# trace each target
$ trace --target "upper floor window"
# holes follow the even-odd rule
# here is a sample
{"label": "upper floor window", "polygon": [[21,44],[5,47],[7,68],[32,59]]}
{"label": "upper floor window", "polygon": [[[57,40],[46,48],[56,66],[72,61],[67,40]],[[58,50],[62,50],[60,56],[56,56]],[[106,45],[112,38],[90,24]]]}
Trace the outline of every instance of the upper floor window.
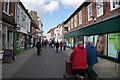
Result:
{"label": "upper floor window", "polygon": [[4,0],[4,11],[9,14],[9,4],[10,6],[9,2],[10,4],[9,0]]}
{"label": "upper floor window", "polygon": [[71,18],[71,28],[73,28],[73,18]]}
{"label": "upper floor window", "polygon": [[89,5],[88,6],[88,21],[92,20],[92,4],[91,4]]}
{"label": "upper floor window", "polygon": [[110,0],[111,10],[118,9],[116,8],[120,7],[120,0]]}
{"label": "upper floor window", "polygon": [[77,27],[77,15],[75,15],[74,18],[74,27]]}
{"label": "upper floor window", "polygon": [[82,24],[82,11],[80,11],[79,14],[79,24]]}
{"label": "upper floor window", "polygon": [[96,7],[97,11],[96,9],[97,13],[97,17],[101,16],[102,14],[103,16],[103,0],[96,0]]}
{"label": "upper floor window", "polygon": [[21,9],[17,8],[17,22],[19,25],[19,16],[20,10]]}
{"label": "upper floor window", "polygon": [[67,27],[68,25],[68,30],[70,30],[70,22],[69,20]]}

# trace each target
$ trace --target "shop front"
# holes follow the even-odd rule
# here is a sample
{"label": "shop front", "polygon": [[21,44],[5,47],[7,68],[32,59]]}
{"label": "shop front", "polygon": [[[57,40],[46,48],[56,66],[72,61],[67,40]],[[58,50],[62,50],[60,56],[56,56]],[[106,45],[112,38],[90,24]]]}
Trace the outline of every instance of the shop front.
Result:
{"label": "shop front", "polygon": [[101,34],[99,35],[85,36],[84,39],[85,37],[84,42],[89,41],[91,42],[92,40],[94,47],[95,47],[97,51],[100,56],[107,56],[113,58],[117,58],[117,52],[120,48],[120,40],[119,42],[120,38],[120,33],[111,33],[107,34]]}
{"label": "shop front", "polygon": [[[96,22],[93,24],[84,26],[84,27],[69,33],[65,34],[65,38],[68,38],[80,36],[80,39],[84,41],[84,42],[87,41],[93,41],[94,45],[97,50],[99,56],[101,57],[115,61],[117,58],[117,52],[120,48],[120,25],[119,20],[120,22],[120,16],[118,15],[119,16],[110,19],[106,19],[101,21],[102,22]],[[75,40],[75,44],[77,40],[77,39],[76,37]],[[79,39],[78,41],[80,41]]]}
{"label": "shop front", "polygon": [[2,41],[1,39],[2,45],[2,50],[13,50],[13,28],[11,26],[4,24],[2,24],[2,36],[1,34]]}
{"label": "shop front", "polygon": [[24,52],[25,42],[25,38],[23,33],[18,32],[14,32],[14,52],[16,56],[18,54]]}

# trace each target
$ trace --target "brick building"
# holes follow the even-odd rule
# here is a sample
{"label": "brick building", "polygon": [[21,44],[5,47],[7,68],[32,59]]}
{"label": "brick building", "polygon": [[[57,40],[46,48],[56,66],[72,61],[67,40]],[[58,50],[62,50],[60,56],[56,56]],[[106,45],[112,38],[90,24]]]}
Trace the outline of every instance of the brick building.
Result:
{"label": "brick building", "polygon": [[35,47],[36,43],[37,34],[36,36],[37,33],[36,29],[39,29],[37,24],[31,19],[31,27],[30,31],[32,35],[31,40],[32,47]]}
{"label": "brick building", "polygon": [[64,35],[66,40],[67,40],[67,46],[73,48],[75,47],[77,42],[82,41],[83,43],[87,41],[93,41],[96,48],[98,52],[99,56],[109,59],[116,60],[117,56],[117,50],[120,49],[120,40],[119,42],[120,36],[120,12],[120,7],[119,9],[120,4],[119,0],[118,1],[114,0],[106,0],[108,1],[102,0],[92,0],[92,2],[85,1],[64,23],[64,26],[66,30]]}
{"label": "brick building", "polygon": [[2,6],[1,5],[2,10],[0,11],[2,11],[0,15],[1,20],[0,21],[0,45],[1,43],[0,47],[0,51],[5,50],[9,50],[7,49],[12,50],[13,50],[13,36],[14,30],[16,26],[15,19],[15,3],[13,2],[10,1],[12,0],[8,0],[3,2],[1,0],[0,3]]}

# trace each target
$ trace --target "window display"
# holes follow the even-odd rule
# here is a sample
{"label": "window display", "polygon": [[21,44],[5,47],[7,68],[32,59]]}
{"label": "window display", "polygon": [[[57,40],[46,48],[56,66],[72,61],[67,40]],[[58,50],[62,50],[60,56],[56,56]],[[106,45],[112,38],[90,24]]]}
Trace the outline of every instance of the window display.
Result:
{"label": "window display", "polygon": [[116,33],[112,34],[108,34],[108,56],[116,58],[116,54],[118,49],[120,49],[120,33]]}
{"label": "window display", "polygon": [[106,35],[98,35],[97,38],[98,39],[94,42],[96,42],[96,46],[95,46],[99,55],[100,54],[106,55],[106,47],[107,49],[106,44],[107,40]]}

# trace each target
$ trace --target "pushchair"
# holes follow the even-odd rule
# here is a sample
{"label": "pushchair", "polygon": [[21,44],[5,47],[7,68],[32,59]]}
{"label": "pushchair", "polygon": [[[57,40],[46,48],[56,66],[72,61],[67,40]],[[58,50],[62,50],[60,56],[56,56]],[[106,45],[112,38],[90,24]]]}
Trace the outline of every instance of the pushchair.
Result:
{"label": "pushchair", "polygon": [[[69,80],[80,80],[80,76],[78,75],[73,75],[72,72],[73,72],[72,67],[72,62],[70,61],[65,61],[66,66],[64,76],[63,74],[64,79]],[[85,78],[84,80],[86,80]]]}

